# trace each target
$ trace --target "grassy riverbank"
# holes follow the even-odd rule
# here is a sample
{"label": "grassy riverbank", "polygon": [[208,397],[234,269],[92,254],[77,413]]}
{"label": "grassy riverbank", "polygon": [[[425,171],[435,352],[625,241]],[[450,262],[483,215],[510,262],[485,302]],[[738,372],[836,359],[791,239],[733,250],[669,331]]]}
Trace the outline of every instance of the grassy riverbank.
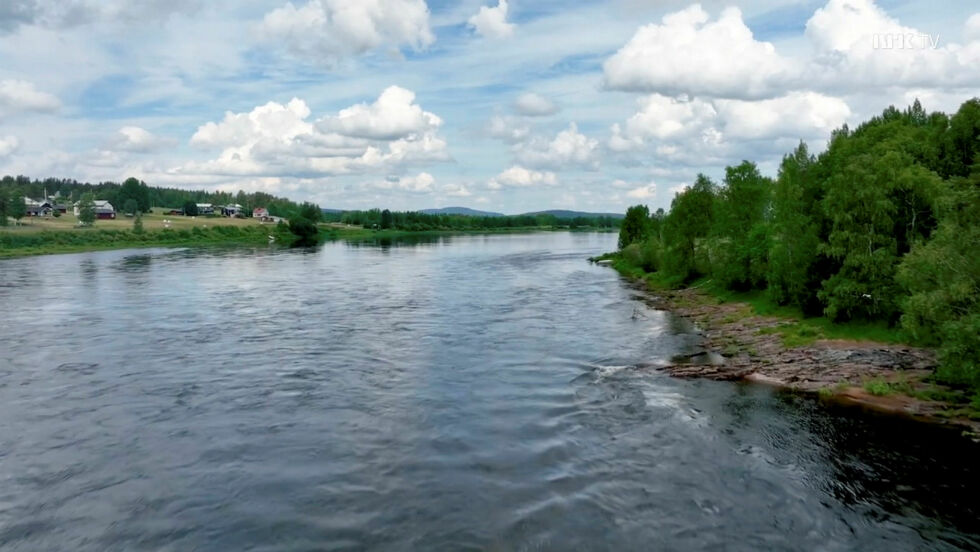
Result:
{"label": "grassy riverbank", "polygon": [[[80,227],[73,215],[26,220],[25,224],[0,228],[0,258],[156,246],[184,246],[230,244],[268,244],[271,237],[275,243],[289,245],[296,237],[274,224],[260,222],[254,219],[240,219],[221,217],[187,217],[150,213],[142,217],[144,231],[140,233],[133,231],[133,218],[120,217],[114,220],[100,220],[90,227]],[[363,241],[384,241],[408,239],[428,239],[444,236],[480,234],[506,234],[548,231],[569,231],[568,228],[545,226],[516,227],[476,229],[448,229],[419,231],[386,229],[377,230],[339,223],[318,224],[319,233],[316,239],[320,242],[338,240]],[[579,228],[572,231],[611,231],[607,229]]]}
{"label": "grassy riverbank", "polygon": [[799,310],[774,304],[761,292],[738,293],[725,290],[705,277],[680,288],[656,273],[649,273],[620,252],[595,258],[654,293],[659,306],[695,322],[704,333],[703,353],[705,360],[714,355],[722,362],[692,361],[686,357],[663,368],[675,376],[730,380],[748,379],[797,391],[816,393],[823,400],[853,404],[872,409],[931,421],[952,422],[969,429],[972,435],[980,435],[980,402],[970,389],[951,387],[937,383],[933,376],[936,363],[934,350],[917,347],[902,330],[882,324],[854,322],[836,323],[824,317],[805,317]]}

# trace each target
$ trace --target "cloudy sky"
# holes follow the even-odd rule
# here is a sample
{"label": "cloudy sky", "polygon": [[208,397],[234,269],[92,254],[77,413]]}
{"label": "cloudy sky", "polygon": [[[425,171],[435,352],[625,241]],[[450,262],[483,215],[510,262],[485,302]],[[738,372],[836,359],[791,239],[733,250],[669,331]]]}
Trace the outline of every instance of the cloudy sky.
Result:
{"label": "cloudy sky", "polygon": [[459,205],[511,213],[550,208],[617,211],[637,202],[667,208],[674,193],[701,171],[719,178],[725,165],[749,158],[773,175],[780,157],[802,139],[819,151],[833,128],[862,121],[890,104],[906,105],[918,96],[927,109],[950,111],[980,92],[980,5],[974,0],[934,2],[899,0],[736,0],[695,4],[669,0],[556,1],[548,0],[101,0],[1,0],[0,5],[0,173],[119,181],[132,174],[152,184],[198,189],[261,190],[334,208],[386,207],[404,209]]}

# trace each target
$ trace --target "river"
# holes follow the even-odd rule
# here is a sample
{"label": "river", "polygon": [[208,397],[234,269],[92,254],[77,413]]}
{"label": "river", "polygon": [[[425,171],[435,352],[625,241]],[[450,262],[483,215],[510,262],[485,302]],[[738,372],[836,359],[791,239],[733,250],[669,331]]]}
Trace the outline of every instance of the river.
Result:
{"label": "river", "polygon": [[614,234],[542,233],[513,235],[444,237],[399,244],[329,243],[317,249],[238,248],[116,251],[0,260],[0,550],[414,550],[967,550],[980,548],[979,448],[952,432],[914,422],[822,406],[815,400],[752,385],[672,379],[649,367],[696,345],[697,337],[688,324],[650,306],[639,292],[610,269],[590,265],[585,258],[615,248]]}

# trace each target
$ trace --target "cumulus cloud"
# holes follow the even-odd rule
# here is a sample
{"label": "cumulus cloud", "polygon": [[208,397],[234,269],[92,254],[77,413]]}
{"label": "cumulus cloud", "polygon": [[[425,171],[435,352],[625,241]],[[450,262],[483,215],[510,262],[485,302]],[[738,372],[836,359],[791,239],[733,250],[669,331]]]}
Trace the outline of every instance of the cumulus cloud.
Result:
{"label": "cumulus cloud", "polygon": [[0,31],[12,31],[22,25],[39,25],[52,28],[69,28],[101,21],[120,21],[124,22],[143,21],[165,18],[177,13],[192,13],[202,7],[204,0],[74,0],[70,2],[45,0],[5,0],[0,6]]}
{"label": "cumulus cloud", "polygon": [[468,197],[472,195],[469,189],[462,183],[454,183],[452,184],[443,185],[441,191],[444,195],[452,197]]}
{"label": "cumulus cloud", "polygon": [[579,132],[576,123],[571,123],[567,129],[559,132],[553,140],[533,139],[522,145],[517,151],[517,158],[523,164],[534,167],[558,169],[572,165],[593,168],[598,166],[598,141],[590,138]]}
{"label": "cumulus cloud", "polygon": [[172,138],[158,136],[138,126],[126,126],[119,129],[116,134],[109,141],[107,148],[113,150],[135,153],[151,153],[171,148],[177,146],[177,141]]}
{"label": "cumulus cloud", "polygon": [[980,39],[972,31],[977,22],[972,18],[967,21],[964,36],[969,42],[965,45],[951,44],[941,45],[942,36],[938,33],[929,34],[915,28],[903,25],[870,0],[829,0],[826,5],[816,10],[807,23],[805,34],[818,52],[809,73],[815,75],[819,85],[841,89],[869,89],[875,87],[917,86],[950,88],[956,86],[971,86],[980,84]]}
{"label": "cumulus cloud", "polygon": [[53,95],[36,89],[33,83],[20,80],[2,80],[0,84],[0,116],[28,111],[35,112],[55,112],[61,107],[61,102]]}
{"label": "cumulus cloud", "polygon": [[851,114],[851,110],[842,99],[811,92],[794,92],[782,97],[754,102],[734,100],[718,100],[714,102],[720,119],[723,123],[723,132],[727,137],[740,138],[770,138],[780,136],[788,136],[800,138],[810,138],[830,135],[831,131],[843,124]]}
{"label": "cumulus cloud", "polygon": [[512,117],[493,116],[490,121],[487,130],[491,137],[502,140],[509,143],[515,143],[524,141],[530,134],[530,127],[520,119]]}
{"label": "cumulus cloud", "polygon": [[649,184],[633,188],[626,192],[626,196],[633,199],[642,200],[651,200],[656,197],[657,187],[655,183],[651,183]]}
{"label": "cumulus cloud", "polygon": [[8,157],[18,149],[20,145],[18,138],[14,136],[5,136],[0,138],[0,158],[4,158]]}
{"label": "cumulus cloud", "polygon": [[[223,121],[203,124],[191,138],[191,144],[203,148],[220,148],[221,152],[218,158],[202,163],[188,163],[177,171],[187,173],[260,176],[324,176],[377,171],[414,163],[448,160],[447,143],[436,133],[442,120],[413,103],[414,93],[393,86],[383,92],[374,104],[359,104],[315,121],[310,122],[311,110],[303,100],[295,98],[286,104],[270,102],[245,113],[226,112]],[[425,176],[410,182],[414,187],[424,186]]]}
{"label": "cumulus cloud", "polygon": [[335,132],[347,136],[379,140],[395,139],[436,130],[442,124],[442,120],[432,113],[423,111],[421,107],[414,103],[416,95],[412,91],[396,86],[391,86],[384,91],[373,104],[362,103],[340,111],[336,117],[325,118],[318,123],[320,129],[327,132]]}
{"label": "cumulus cloud", "polygon": [[496,7],[481,6],[480,11],[468,19],[468,25],[479,35],[490,38],[503,38],[511,36],[514,31],[515,25],[511,23],[507,22],[508,5],[507,0],[499,0]]}
{"label": "cumulus cloud", "polygon": [[424,0],[360,0],[353,2],[346,0],[312,0],[298,7],[291,2],[266,14],[261,25],[261,34],[269,43],[282,45],[293,54],[328,66],[348,57],[358,55],[383,46],[394,48],[408,46],[418,50],[430,45],[435,39],[429,24],[429,10]]}
{"label": "cumulus cloud", "polygon": [[432,175],[426,172],[422,172],[415,176],[390,177],[379,183],[374,184],[376,188],[387,190],[403,191],[414,193],[428,193],[432,192],[435,179]]}
{"label": "cumulus cloud", "polygon": [[545,116],[553,115],[559,111],[558,106],[552,101],[545,97],[535,93],[526,93],[519,96],[514,103],[514,108],[519,114],[530,117]]}
{"label": "cumulus cloud", "polygon": [[757,41],[742,19],[742,13],[736,8],[726,8],[717,20],[709,21],[709,15],[698,3],[684,10],[665,15],[660,23],[642,26],[627,44],[604,63],[605,85],[613,89],[638,92],[654,92],[666,95],[690,94],[699,96],[740,98],[744,99],[770,97],[779,93],[789,78],[791,64],[777,53],[772,43]]}
{"label": "cumulus cloud", "polygon": [[505,170],[489,181],[488,188],[497,190],[506,187],[522,187],[545,186],[552,186],[557,184],[557,178],[555,174],[547,171],[543,172],[527,169],[523,167],[515,165]]}

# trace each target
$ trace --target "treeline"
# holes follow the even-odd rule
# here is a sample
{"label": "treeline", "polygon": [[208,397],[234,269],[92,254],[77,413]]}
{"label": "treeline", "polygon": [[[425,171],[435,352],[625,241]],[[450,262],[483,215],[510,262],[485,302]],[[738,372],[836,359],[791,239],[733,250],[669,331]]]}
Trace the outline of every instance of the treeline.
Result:
{"label": "treeline", "polygon": [[188,202],[213,204],[217,206],[236,203],[242,205],[247,216],[257,207],[265,207],[272,216],[289,217],[299,213],[301,205],[288,199],[261,192],[248,193],[241,191],[236,193],[197,191],[151,186],[132,177],[122,183],[110,182],[88,183],[56,178],[34,179],[24,176],[5,176],[0,181],[0,195],[7,197],[27,197],[40,200],[45,194],[52,195],[59,194],[68,201],[78,201],[84,193],[92,193],[95,199],[108,201],[118,210],[123,210],[127,199],[137,200],[141,211],[146,212],[152,207],[180,209]]}
{"label": "treeline", "polygon": [[807,315],[823,315],[835,321],[868,320],[900,325],[914,340],[939,347],[941,365],[936,376],[942,382],[980,388],[980,98],[965,102],[955,114],[927,113],[917,101],[903,112],[892,107],[852,130],[845,126],[833,133],[826,151],[814,157],[804,143],[784,157],[775,180],[762,175],[751,161],[727,168],[720,184],[700,174],[692,185],[674,198],[669,212],[650,213],[645,206],[630,207],[621,228],[620,243],[625,258],[677,286],[705,276],[729,290],[765,290],[774,303],[796,306]]}
{"label": "treeline", "polygon": [[324,214],[324,220],[362,226],[366,228],[391,229],[410,231],[455,230],[498,229],[540,227],[582,229],[590,228],[599,229],[609,229],[619,227],[620,219],[606,216],[563,219],[549,214],[505,216],[477,216],[446,214],[427,214],[419,212],[404,212],[373,209],[364,211],[348,211]]}

